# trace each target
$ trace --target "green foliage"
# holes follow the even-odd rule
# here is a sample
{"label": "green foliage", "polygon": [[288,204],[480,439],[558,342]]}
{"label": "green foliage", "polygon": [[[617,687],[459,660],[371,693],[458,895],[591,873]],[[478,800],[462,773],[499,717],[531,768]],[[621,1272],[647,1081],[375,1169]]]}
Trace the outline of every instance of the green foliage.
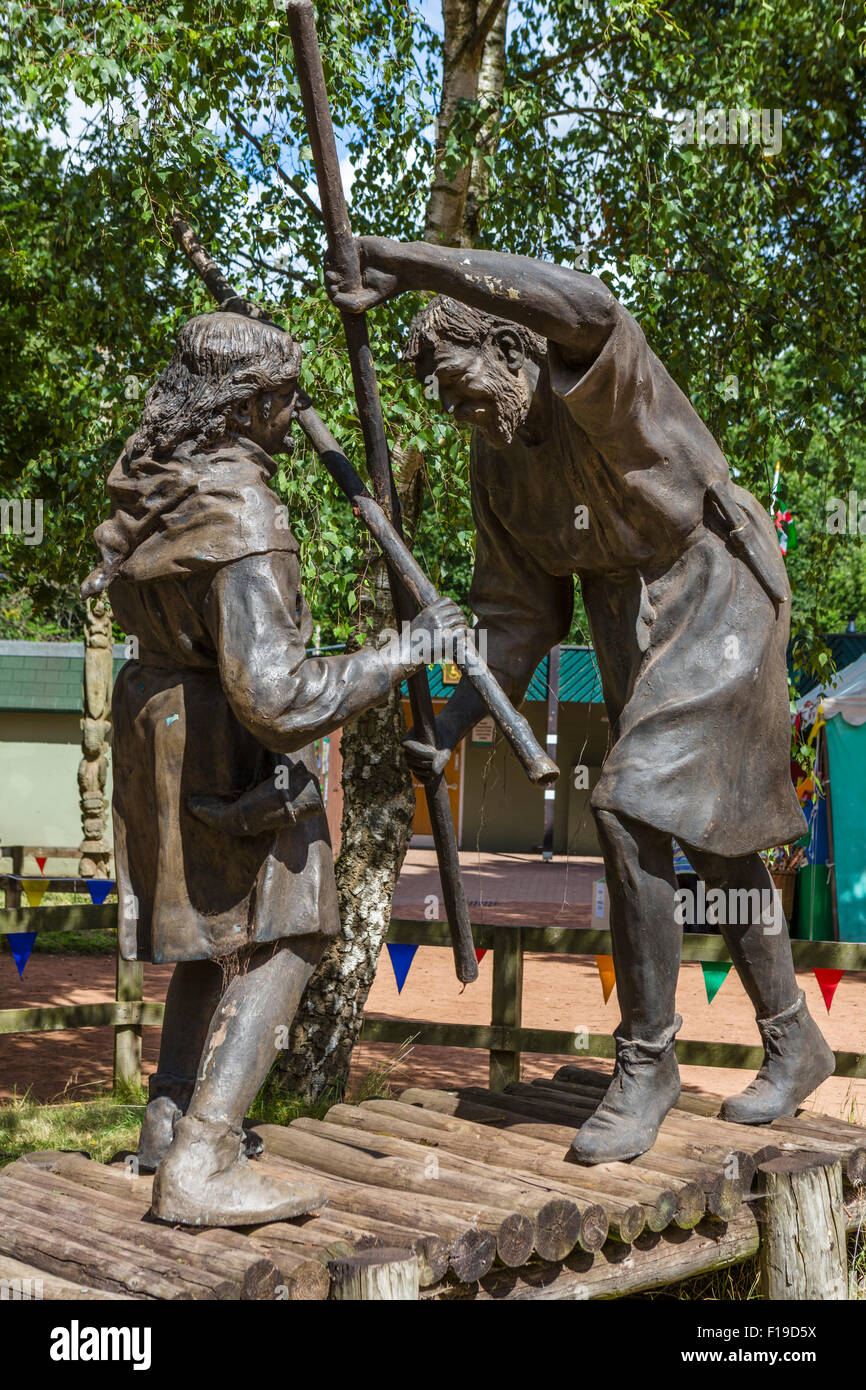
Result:
{"label": "green foliage", "polygon": [[[826,497],[843,496],[863,478],[863,34],[858,13],[821,0],[720,0],[659,10],[644,0],[525,0],[512,12],[502,101],[462,102],[448,134],[448,165],[455,168],[495,121],[499,138],[485,147],[491,187],[480,217],[480,244],[572,263],[577,246],[639,319],[654,347],[719,440],[740,480],[768,504],[775,467],[781,466],[780,504],[796,514],[801,544],[791,557],[795,624],[808,662],[817,668],[820,630],[842,626],[851,612],[866,626],[864,556],[858,538],[832,536],[824,526]],[[37,554],[14,542],[6,568],[33,568],[39,591],[67,598],[88,565],[87,535],[104,505],[101,480],[137,410],[123,395],[129,374],[146,384],[165,360],[178,320],[206,303],[165,230],[173,206],[186,212],[241,290],[285,310],[285,322],[305,343],[305,380],[321,412],[356,460],[362,452],[338,322],[321,289],[322,225],[306,191],[312,167],[284,12],[271,0],[95,1],[87,6],[10,4],[0,78],[13,118],[3,142],[0,285],[11,365],[3,369],[0,444],[6,477],[51,506],[51,536]],[[386,0],[319,0],[317,16],[335,124],[354,172],[351,200],[355,231],[420,236],[433,162],[432,131],[439,98],[440,40],[418,11]],[[397,360],[411,302],[379,309],[372,325],[391,441],[422,444],[429,487],[417,545],[435,580],[465,601],[471,561],[466,442],[432,411]],[[279,484],[306,552],[306,584],[324,642],[345,635],[358,608],[359,531],[305,447],[281,469]],[[758,144],[677,144],[670,139],[675,116],[698,107],[781,111],[779,152]],[[79,132],[69,122],[83,102],[88,116]]]}

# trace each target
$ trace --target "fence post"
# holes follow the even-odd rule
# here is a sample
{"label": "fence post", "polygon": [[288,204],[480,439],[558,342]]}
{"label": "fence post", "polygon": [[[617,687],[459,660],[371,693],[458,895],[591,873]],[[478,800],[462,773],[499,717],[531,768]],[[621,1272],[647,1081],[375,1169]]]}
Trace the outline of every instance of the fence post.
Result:
{"label": "fence post", "polygon": [[[523,954],[522,931],[520,927],[496,926],[494,930],[494,954],[491,1025],[518,1029],[522,1023]],[[521,1055],[519,1050],[490,1050],[489,1083],[490,1091],[503,1091],[511,1081],[519,1081]]]}
{"label": "fence post", "polygon": [[[142,1027],[140,1023],[114,1025],[114,1088],[141,1085]],[[143,967],[141,962],[123,960],[118,940],[116,964],[116,1003],[141,1002],[143,995]]]}
{"label": "fence post", "polygon": [[[5,892],[5,907],[12,909],[17,909],[21,907],[21,885],[7,885]],[[24,853],[24,846],[11,846],[12,871],[13,875],[21,876],[23,871]]]}

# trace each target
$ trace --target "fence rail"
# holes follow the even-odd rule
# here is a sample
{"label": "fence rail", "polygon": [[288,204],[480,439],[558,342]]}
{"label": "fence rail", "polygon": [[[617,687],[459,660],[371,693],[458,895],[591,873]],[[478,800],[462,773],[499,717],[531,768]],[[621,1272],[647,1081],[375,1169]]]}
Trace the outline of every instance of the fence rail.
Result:
{"label": "fence rail", "polygon": [[[526,953],[577,956],[611,954],[610,932],[590,929],[477,924],[472,928],[477,946],[493,952],[493,987],[490,1025],[475,1025],[407,1019],[365,1019],[362,1036],[365,1041],[399,1044],[410,1038],[419,1045],[480,1049],[490,1053],[490,1088],[500,1090],[519,1077],[522,1053],[613,1058],[615,1040],[609,1035],[522,1027],[523,958]],[[143,968],[140,962],[127,962],[117,957],[115,1001],[0,1010],[0,1035],[108,1026],[114,1028],[114,1086],[140,1083],[142,1027],[162,1024],[164,1004],[143,999]],[[0,936],[18,932],[57,933],[116,929],[116,905],[90,906],[84,904],[0,909]],[[760,1047],[731,1043],[684,1040],[676,1042],[677,1058],[685,1064],[748,1069],[759,1068],[763,1055]],[[795,940],[791,943],[796,966],[866,971],[866,944]],[[447,924],[392,918],[387,940],[392,943],[446,947],[451,945]],[[731,960],[721,936],[688,932],[683,939],[683,961],[725,962]],[[835,1075],[851,1079],[866,1078],[866,1055],[837,1051]]]}

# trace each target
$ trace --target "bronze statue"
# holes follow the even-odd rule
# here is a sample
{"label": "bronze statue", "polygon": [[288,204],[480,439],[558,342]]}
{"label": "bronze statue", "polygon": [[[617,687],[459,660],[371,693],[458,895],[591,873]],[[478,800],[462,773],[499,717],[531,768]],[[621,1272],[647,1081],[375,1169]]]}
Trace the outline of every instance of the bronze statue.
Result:
{"label": "bronze statue", "polygon": [[[326,1199],[314,1186],[273,1181],[246,1161],[257,1145],[241,1123],[269,1070],[327,940],[340,931],[332,852],[310,744],[380,700],[420,664],[396,645],[319,658],[306,657],[313,624],[300,587],[298,547],[278,498],[268,487],[295,413],[301,353],[289,335],[267,322],[228,311],[193,318],[181,329],[173,358],[149,392],[141,421],[108,479],[112,514],[94,535],[102,560],[81,588],[85,598],[108,590],[117,622],[137,645],[136,657],[122,668],[114,688],[114,812],[120,947],[124,958],[177,963],[168,992],[158,1068],[151,1080],[139,1151],[141,1169],[155,1171],[153,1213],[166,1221],[219,1226],[276,1220],[315,1209]],[[465,636],[465,621],[455,603],[439,598],[413,620],[412,633],[449,640]]]}
{"label": "bronze statue", "polygon": [[[574,576],[579,576],[602,678],[613,742],[592,799],[611,895],[611,931],[621,1013],[613,1078],[601,1105],[574,1138],[574,1155],[584,1163],[628,1159],[648,1149],[681,1090],[673,1040],[682,1021],[674,1010],[682,930],[676,919],[672,837],[678,841],[701,878],[731,903],[720,928],[754,1007],[764,1044],[765,1062],[752,1085],[723,1104],[724,1119],[755,1125],[789,1113],[834,1070],[834,1059],[799,992],[784,922],[762,920],[760,906],[773,886],[758,850],[797,839],[806,829],[789,776],[790,734],[785,660],[790,592],[772,523],[754,497],[730,481],[728,464],[706,427],[649,347],[637,323],[598,279],[549,263],[498,253],[366,237],[358,241],[364,289],[352,289],[333,269],[326,276],[333,301],[342,312],[361,312],[405,290],[437,292],[412,323],[405,355],[454,419],[472,427],[471,484],[478,543],[470,603],[487,635],[488,665],[515,703],[522,697],[535,666],[570,631]],[[482,714],[480,701],[464,679],[436,723],[436,747],[410,736],[405,747],[420,778],[434,782],[460,739]]]}

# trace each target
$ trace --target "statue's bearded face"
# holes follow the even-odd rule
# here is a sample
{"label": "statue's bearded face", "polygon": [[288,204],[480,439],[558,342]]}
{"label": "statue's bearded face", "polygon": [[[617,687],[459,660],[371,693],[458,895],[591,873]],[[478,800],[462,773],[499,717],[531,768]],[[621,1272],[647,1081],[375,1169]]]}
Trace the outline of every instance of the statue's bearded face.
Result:
{"label": "statue's bearded face", "polygon": [[512,345],[493,335],[480,346],[443,340],[436,346],[432,374],[426,381],[438,395],[443,407],[456,421],[477,428],[494,447],[502,448],[507,446],[526,419],[532,399],[532,388],[525,369],[522,351],[514,354]]}

